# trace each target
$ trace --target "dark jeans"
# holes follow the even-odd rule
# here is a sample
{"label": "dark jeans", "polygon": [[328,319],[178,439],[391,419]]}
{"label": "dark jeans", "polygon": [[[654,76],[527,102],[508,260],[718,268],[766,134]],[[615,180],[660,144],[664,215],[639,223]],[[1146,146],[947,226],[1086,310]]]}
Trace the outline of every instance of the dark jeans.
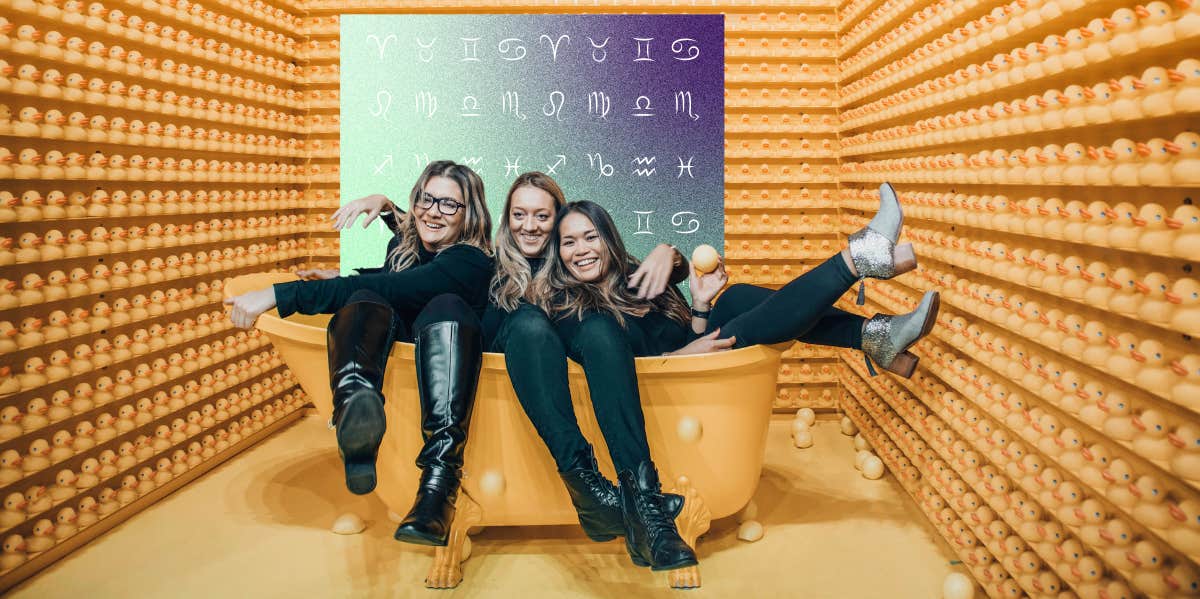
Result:
{"label": "dark jeans", "polygon": [[392,309],[392,319],[388,325],[392,331],[392,341],[413,342],[417,332],[434,323],[452,321],[459,323],[460,331],[480,331],[479,316],[460,296],[453,294],[443,294],[434,297],[420,310],[414,314],[406,314],[391,307],[383,296],[371,290],[362,289],[354,292],[349,298],[347,304],[364,301],[385,305]]}
{"label": "dark jeans", "polygon": [[571,401],[566,359],[568,355],[583,366],[588,382],[595,416],[618,472],[633,469],[640,463],[650,459],[633,361],[633,354],[624,333],[611,317],[599,315],[587,316],[570,337],[560,337],[559,330],[540,309],[526,304],[509,314],[492,349],[502,349],[505,354],[507,370],[520,403],[548,448],[560,472],[568,470],[577,453],[587,447],[588,443],[581,433]]}
{"label": "dark jeans", "polygon": [[705,333],[721,328],[720,338],[737,337],[735,348],[797,340],[804,343],[861,349],[861,330],[864,318],[833,307],[834,302],[858,281],[840,255],[835,255],[813,269],[794,279],[777,291],[745,284],[732,285],[715,303]]}

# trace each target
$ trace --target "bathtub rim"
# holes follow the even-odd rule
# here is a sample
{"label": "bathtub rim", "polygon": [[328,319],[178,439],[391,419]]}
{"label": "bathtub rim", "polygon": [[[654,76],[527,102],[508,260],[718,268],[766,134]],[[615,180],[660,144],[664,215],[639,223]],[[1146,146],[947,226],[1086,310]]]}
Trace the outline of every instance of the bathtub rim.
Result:
{"label": "bathtub rim", "polygon": [[[756,345],[728,351],[680,356],[654,356],[635,358],[636,369],[639,374],[687,374],[705,371],[738,369],[750,366],[766,360],[778,359],[788,344],[770,346]],[[326,328],[292,321],[281,317],[275,308],[259,316],[254,326],[269,335],[311,346],[326,346]],[[226,298],[255,289],[263,289],[266,285],[299,280],[293,273],[253,273],[232,278],[224,286],[223,293]],[[489,370],[506,371],[504,354],[484,352],[482,367]],[[396,342],[389,355],[392,359],[413,360],[415,347],[412,343]],[[582,373],[582,367],[572,360],[568,360],[569,372]]]}

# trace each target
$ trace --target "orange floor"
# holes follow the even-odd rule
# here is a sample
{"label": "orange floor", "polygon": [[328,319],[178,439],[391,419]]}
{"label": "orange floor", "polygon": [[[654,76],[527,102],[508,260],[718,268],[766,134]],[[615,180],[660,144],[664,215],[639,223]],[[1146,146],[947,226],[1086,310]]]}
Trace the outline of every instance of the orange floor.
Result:
{"label": "orange floor", "polygon": [[[866,481],[854,468],[851,438],[840,435],[836,421],[817,421],[814,448],[795,450],[789,440],[790,418],[778,416],[772,421],[764,472],[755,500],[767,534],[758,543],[738,541],[735,519],[717,520],[699,547],[704,588],[693,591],[668,591],[665,575],[631,566],[621,542],[590,543],[576,527],[489,528],[476,535],[462,585],[453,591],[429,591],[421,583],[433,551],[394,542],[385,507],[375,499],[352,496],[341,486],[340,468],[330,432],[312,415],[210,473],[11,591],[15,599],[166,597],[407,597],[430,596],[495,597],[636,597],[677,595],[723,597],[890,598],[940,598],[942,581],[948,572],[966,570],[949,564],[953,554],[892,477]],[[357,536],[338,536],[327,531],[338,513],[354,509],[368,521],[368,530]]]}

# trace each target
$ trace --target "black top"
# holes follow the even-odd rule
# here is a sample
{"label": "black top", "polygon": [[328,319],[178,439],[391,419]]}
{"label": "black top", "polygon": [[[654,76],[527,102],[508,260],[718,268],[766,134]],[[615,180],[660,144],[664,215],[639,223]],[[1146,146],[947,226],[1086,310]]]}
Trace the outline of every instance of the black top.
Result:
{"label": "black top", "polygon": [[361,289],[369,289],[381,295],[401,314],[414,314],[423,308],[428,301],[441,294],[450,293],[459,295],[478,313],[482,313],[487,304],[488,286],[493,270],[493,260],[480,249],[470,245],[458,244],[449,247],[435,254],[418,245],[419,253],[416,263],[403,271],[395,272],[382,272],[323,280],[290,282],[274,285],[277,307],[281,318],[297,312],[305,314],[333,313],[344,305],[352,293]]}

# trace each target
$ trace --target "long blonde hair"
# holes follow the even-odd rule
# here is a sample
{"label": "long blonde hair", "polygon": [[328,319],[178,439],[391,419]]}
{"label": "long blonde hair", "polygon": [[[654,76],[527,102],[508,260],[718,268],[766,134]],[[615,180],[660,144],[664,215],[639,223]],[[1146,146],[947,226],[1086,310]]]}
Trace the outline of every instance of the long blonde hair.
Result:
{"label": "long blonde hair", "polygon": [[[414,265],[418,258],[420,240],[412,210],[428,181],[434,177],[446,177],[455,181],[461,190],[466,208],[464,221],[457,240],[452,245],[464,244],[478,248],[488,255],[492,255],[491,234],[491,217],[486,204],[483,183],[480,177],[470,167],[447,160],[430,162],[422,172],[410,193],[409,209],[402,219],[400,227],[401,240],[388,256],[386,261],[393,271],[402,271]],[[429,209],[438,209],[435,205]]]}
{"label": "long blonde hair", "polygon": [[[496,271],[491,283],[489,291],[491,301],[503,310],[511,312],[516,309],[521,300],[526,297],[533,275],[528,261],[513,238],[509,224],[512,199],[515,192],[522,187],[529,186],[545,191],[554,200],[554,208],[556,215],[563,207],[566,201],[563,192],[554,179],[540,172],[535,171],[524,173],[518,176],[509,190],[498,227],[495,243],[496,261]],[[547,246],[551,246],[548,235]]]}
{"label": "long blonde hair", "polygon": [[[670,318],[686,325],[691,321],[690,311],[681,294],[673,286],[653,300],[638,299],[628,286],[629,275],[641,262],[628,253],[612,218],[604,208],[590,201],[570,202],[558,212],[545,253],[547,264],[535,275],[530,292],[531,300],[553,317],[572,316],[581,319],[586,311],[608,312],[624,327],[624,315],[643,316],[653,310],[663,311]],[[607,255],[607,271],[599,280],[586,282],[578,280],[563,264],[558,251],[561,223],[566,216],[577,212],[588,218],[602,241]]]}

